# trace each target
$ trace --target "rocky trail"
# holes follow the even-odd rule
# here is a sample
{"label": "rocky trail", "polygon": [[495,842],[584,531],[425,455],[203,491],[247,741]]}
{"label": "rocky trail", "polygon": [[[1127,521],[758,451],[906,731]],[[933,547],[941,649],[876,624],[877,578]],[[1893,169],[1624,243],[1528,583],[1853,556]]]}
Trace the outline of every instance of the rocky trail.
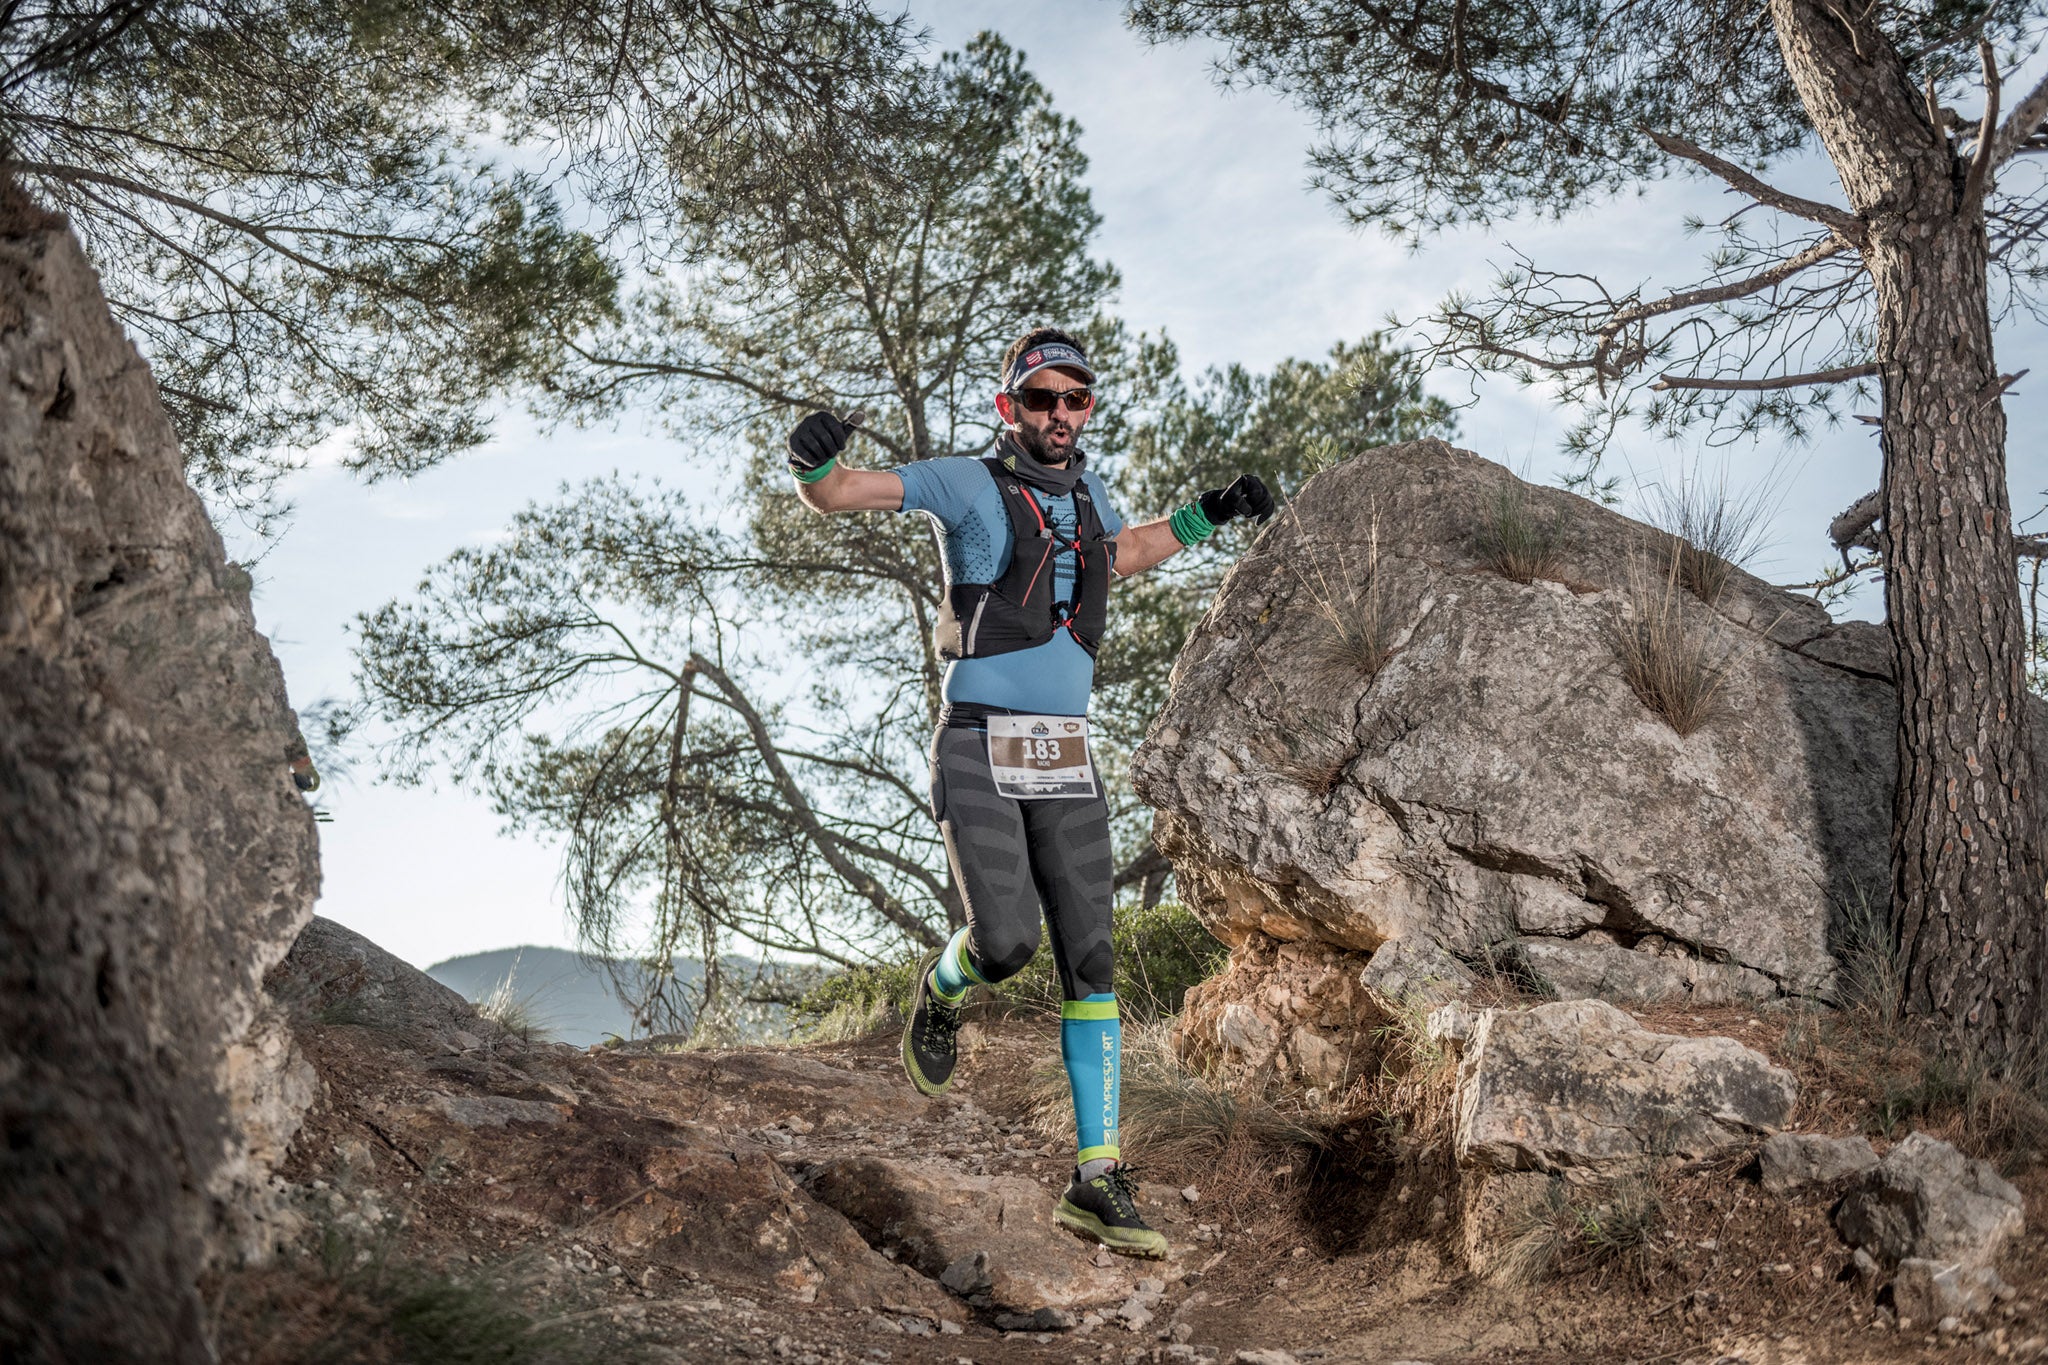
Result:
{"label": "rocky trail", "polygon": [[[1048,1216],[1070,1169],[1064,1144],[1035,1126],[1030,1075],[1057,1053],[1053,1021],[1013,1017],[970,1024],[957,1089],[939,1101],[918,1097],[900,1077],[893,1036],[798,1049],[690,1050],[663,1038],[589,1051],[505,1036],[449,992],[347,931],[318,920],[270,983],[290,1012],[320,1092],[280,1172],[305,1223],[300,1252],[216,1278],[225,1361],[383,1359],[321,1318],[319,1289],[382,1257],[509,1293],[533,1320],[620,1344],[617,1358],[687,1361],[1247,1361],[1635,1360],[1789,1362],[2032,1357],[2048,1351],[2048,1239],[2027,1231],[2007,1241],[1997,1299],[1944,1331],[1873,1303],[1867,1272],[1830,1223],[1830,1194],[1876,1159],[1797,1142],[1756,1166],[1757,1144],[1677,1169],[1665,1184],[1657,1234],[1634,1259],[1528,1286],[1474,1273],[1470,1231],[1486,1219],[1425,1163],[1377,1162],[1369,1133],[1354,1130],[1318,1157],[1245,1175],[1243,1152],[1149,1172],[1141,1207],[1174,1245],[1163,1263],[1092,1252]],[[1741,1033],[1771,1052],[1783,1021],[1741,1013],[1674,1020]]]}

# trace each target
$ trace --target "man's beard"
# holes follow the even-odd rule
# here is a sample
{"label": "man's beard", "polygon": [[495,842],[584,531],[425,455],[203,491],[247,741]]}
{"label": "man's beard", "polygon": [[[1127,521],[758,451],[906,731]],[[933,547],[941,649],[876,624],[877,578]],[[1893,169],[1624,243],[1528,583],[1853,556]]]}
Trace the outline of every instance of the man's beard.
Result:
{"label": "man's beard", "polygon": [[1048,438],[1055,427],[1040,429],[1020,424],[1017,430],[1017,439],[1030,456],[1042,464],[1053,465],[1065,463],[1072,456],[1072,428],[1063,423],[1057,423],[1055,428],[1068,435],[1068,442],[1064,447],[1054,448]]}

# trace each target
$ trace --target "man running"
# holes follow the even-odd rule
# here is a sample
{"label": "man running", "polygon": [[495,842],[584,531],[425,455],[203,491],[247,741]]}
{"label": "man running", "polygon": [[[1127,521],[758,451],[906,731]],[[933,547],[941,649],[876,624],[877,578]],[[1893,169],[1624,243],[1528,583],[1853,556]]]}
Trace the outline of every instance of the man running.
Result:
{"label": "man running", "polygon": [[1120,1023],[1111,977],[1112,854],[1104,791],[1089,748],[1086,715],[1097,648],[1105,627],[1109,580],[1149,569],[1238,516],[1270,517],[1274,500],[1260,479],[1247,474],[1156,522],[1125,524],[1077,441],[1095,406],[1092,370],[1077,340],[1058,329],[1039,327],[1010,345],[994,406],[1004,428],[989,457],[934,457],[887,471],[862,471],[840,463],[849,428],[831,413],[810,413],[787,438],[801,500],[816,511],[919,511],[935,525],[947,582],[935,635],[947,666],[931,763],[931,799],[967,919],[924,974],[901,1045],[904,1067],[919,1092],[940,1095],[952,1081],[961,1005],[971,984],[993,985],[1023,970],[1038,948],[1042,911],[1062,991],[1062,1052],[1076,1112],[1078,1148],[1074,1178],[1055,1210],[1059,1222],[1119,1253],[1163,1258],[1167,1244],[1135,1211],[1136,1183],[1119,1163]]}

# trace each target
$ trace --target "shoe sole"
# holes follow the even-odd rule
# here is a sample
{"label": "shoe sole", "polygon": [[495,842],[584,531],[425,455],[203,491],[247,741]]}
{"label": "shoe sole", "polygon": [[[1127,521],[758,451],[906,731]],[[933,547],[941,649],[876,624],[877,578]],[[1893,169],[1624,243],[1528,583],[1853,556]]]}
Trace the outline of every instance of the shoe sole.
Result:
{"label": "shoe sole", "polygon": [[[953,1078],[950,1074],[943,1082],[935,1083],[926,1078],[916,1062],[912,1046],[912,1035],[916,1014],[915,1001],[905,1021],[900,1044],[900,1056],[906,1075],[918,1092],[928,1097],[942,1096],[950,1087]],[[921,965],[918,989],[920,996],[926,987],[924,983],[939,956],[935,953]]]}
{"label": "shoe sole", "polygon": [[1112,1228],[1093,1215],[1062,1198],[1055,1210],[1055,1220],[1078,1235],[1094,1241],[1116,1254],[1149,1259],[1166,1259],[1169,1250],[1167,1239],[1157,1231]]}
{"label": "shoe sole", "polygon": [[915,1089],[925,1096],[936,1097],[943,1095],[950,1087],[953,1078],[949,1076],[944,1082],[934,1083],[924,1076],[916,1062],[911,1043],[911,1032],[914,1019],[914,1013],[911,1021],[906,1022],[901,1042],[900,1053],[905,1072]]}

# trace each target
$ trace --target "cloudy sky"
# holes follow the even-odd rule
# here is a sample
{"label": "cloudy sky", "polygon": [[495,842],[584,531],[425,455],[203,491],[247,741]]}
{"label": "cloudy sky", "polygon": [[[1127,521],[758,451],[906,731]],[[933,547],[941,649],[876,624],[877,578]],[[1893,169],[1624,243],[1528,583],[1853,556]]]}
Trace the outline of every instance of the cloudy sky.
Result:
{"label": "cloudy sky", "polygon": [[[1680,181],[1555,222],[1530,222],[1440,237],[1416,254],[1384,238],[1354,234],[1304,183],[1312,130],[1302,115],[1266,93],[1222,95],[1208,76],[1213,52],[1199,46],[1150,48],[1122,29],[1116,4],[1046,0],[1027,5],[928,0],[913,7],[940,46],[956,46],[981,28],[995,28],[1022,50],[1060,109],[1080,123],[1102,230],[1098,251],[1123,272],[1119,311],[1135,327],[1168,331],[1191,372],[1236,360],[1259,370],[1289,356],[1316,357],[1396,316],[1415,317],[1453,289],[1482,290],[1513,247],[1557,267],[1598,271],[1611,283],[1688,283],[1699,253],[1677,230],[1687,212],[1718,219],[1732,207],[1715,186]],[[455,548],[488,540],[528,501],[549,497],[559,484],[620,470],[688,484],[691,461],[649,425],[629,420],[617,430],[543,432],[511,413],[488,448],[410,482],[364,487],[322,459],[293,479],[288,492],[299,508],[289,533],[256,564],[258,617],[282,658],[296,705],[348,694],[352,616],[412,590],[425,570]],[[322,826],[325,891],[318,909],[422,967],[452,955],[524,943],[574,946],[557,885],[558,849],[529,835],[504,835],[482,797],[448,781],[425,789],[394,789],[361,766],[322,792],[333,821]],[[1828,558],[1826,521],[1877,483],[1877,449],[1866,428],[1853,427],[1792,450],[1775,441],[1728,452],[1732,484],[1774,477],[1782,493],[1769,547],[1753,568],[1784,581],[1811,576]],[[1460,444],[1545,480],[1558,472],[1559,419],[1538,394],[1496,382],[1464,414]],[[2033,433],[2047,412],[2024,383],[2010,401],[2013,494],[2022,516],[2039,505],[2048,470]],[[1635,435],[1617,447],[1615,471],[1646,484],[1683,464],[1687,453]],[[1838,197],[1825,167],[1808,162],[1777,178],[1815,197]],[[2034,363],[2038,328],[2001,334],[2002,369]],[[1433,387],[1456,399],[1467,394],[1463,378],[1443,374]],[[1845,610],[1875,616],[1881,608],[1869,593]],[[232,550],[254,553],[246,537],[227,525]]]}

